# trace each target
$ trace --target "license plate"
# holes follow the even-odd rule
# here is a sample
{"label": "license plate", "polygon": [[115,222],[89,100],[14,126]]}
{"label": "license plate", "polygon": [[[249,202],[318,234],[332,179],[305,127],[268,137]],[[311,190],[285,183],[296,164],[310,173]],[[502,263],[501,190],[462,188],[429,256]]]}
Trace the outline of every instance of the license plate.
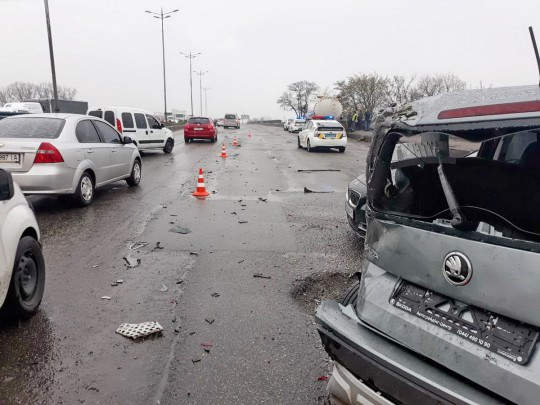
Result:
{"label": "license plate", "polygon": [[325,138],[330,139],[332,139],[336,137],[336,135],[334,134],[325,134]]}
{"label": "license plate", "polygon": [[203,128],[195,128],[196,132],[197,131],[203,130]]}
{"label": "license plate", "polygon": [[20,161],[20,154],[15,154],[4,153],[0,154],[0,162],[15,163],[19,163]]}
{"label": "license plate", "polygon": [[402,280],[397,283],[389,301],[394,306],[475,344],[500,355],[518,364],[526,364],[530,358],[540,333],[537,328],[491,312],[480,308],[456,302],[452,299],[407,282]]}

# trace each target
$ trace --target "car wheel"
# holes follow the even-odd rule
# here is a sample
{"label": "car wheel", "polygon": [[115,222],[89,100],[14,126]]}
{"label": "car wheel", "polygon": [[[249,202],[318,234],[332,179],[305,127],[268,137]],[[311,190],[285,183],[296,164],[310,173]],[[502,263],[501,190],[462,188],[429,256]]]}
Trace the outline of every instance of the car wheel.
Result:
{"label": "car wheel", "polygon": [[313,150],[311,147],[309,139],[308,138],[307,145],[307,150],[308,152],[312,152]]}
{"label": "car wheel", "polygon": [[163,149],[164,153],[168,154],[171,153],[174,147],[174,142],[173,140],[169,138],[166,142],[165,146]]}
{"label": "car wheel", "polygon": [[357,298],[360,285],[360,282],[356,282],[353,286],[347,293],[343,299],[341,303],[341,305],[345,306],[345,307],[352,304],[354,307],[356,304]]}
{"label": "car wheel", "polygon": [[30,236],[24,236],[19,242],[16,252],[14,266],[5,306],[5,311],[7,315],[15,315],[21,318],[27,318],[36,312],[41,302],[43,296],[45,284],[45,264],[42,252],[41,247],[37,240]]}
{"label": "car wheel", "polygon": [[338,149],[340,153],[344,153],[346,148],[344,147],[339,147]]}
{"label": "car wheel", "polygon": [[84,172],[79,181],[77,189],[74,195],[74,197],[78,205],[85,207],[90,205],[93,201],[94,195],[94,184],[93,180],[91,176],[88,172]]}
{"label": "car wheel", "polygon": [[130,177],[126,179],[127,184],[132,187],[138,186],[140,182],[142,175],[142,168],[141,163],[139,159],[136,159],[133,165],[133,166]]}

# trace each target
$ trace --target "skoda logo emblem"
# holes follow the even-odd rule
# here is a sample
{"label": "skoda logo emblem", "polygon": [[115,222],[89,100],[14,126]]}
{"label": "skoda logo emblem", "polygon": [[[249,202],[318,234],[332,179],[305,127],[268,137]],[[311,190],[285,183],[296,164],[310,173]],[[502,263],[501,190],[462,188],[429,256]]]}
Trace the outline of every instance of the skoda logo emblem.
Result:
{"label": "skoda logo emblem", "polygon": [[461,286],[467,284],[470,280],[472,276],[472,267],[471,263],[467,257],[463,254],[459,252],[454,251],[447,254],[444,259],[443,266],[443,273],[446,280],[450,283],[457,286]]}

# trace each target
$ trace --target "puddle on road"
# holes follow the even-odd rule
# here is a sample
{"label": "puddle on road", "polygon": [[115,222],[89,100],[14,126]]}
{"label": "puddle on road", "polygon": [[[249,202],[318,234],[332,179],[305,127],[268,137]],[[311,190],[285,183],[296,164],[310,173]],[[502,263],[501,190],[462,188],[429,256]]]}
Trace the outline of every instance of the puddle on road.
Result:
{"label": "puddle on road", "polygon": [[336,273],[321,273],[308,276],[306,278],[296,281],[291,291],[291,295],[303,310],[312,315],[321,301],[327,299],[336,300],[340,300],[345,296],[347,292],[357,281],[357,277],[351,277],[347,274],[334,272]]}

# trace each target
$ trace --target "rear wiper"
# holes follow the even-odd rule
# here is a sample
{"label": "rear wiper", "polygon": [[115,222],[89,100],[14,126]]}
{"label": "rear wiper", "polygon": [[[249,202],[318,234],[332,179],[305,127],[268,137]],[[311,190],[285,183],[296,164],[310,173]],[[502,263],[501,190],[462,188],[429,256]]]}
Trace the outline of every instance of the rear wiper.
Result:
{"label": "rear wiper", "polygon": [[463,213],[457,201],[452,188],[444,171],[442,161],[441,154],[439,151],[438,156],[439,165],[437,169],[442,188],[449,208],[452,216],[451,225],[456,229],[463,231],[469,231],[474,229],[474,225],[469,221],[467,219]]}

